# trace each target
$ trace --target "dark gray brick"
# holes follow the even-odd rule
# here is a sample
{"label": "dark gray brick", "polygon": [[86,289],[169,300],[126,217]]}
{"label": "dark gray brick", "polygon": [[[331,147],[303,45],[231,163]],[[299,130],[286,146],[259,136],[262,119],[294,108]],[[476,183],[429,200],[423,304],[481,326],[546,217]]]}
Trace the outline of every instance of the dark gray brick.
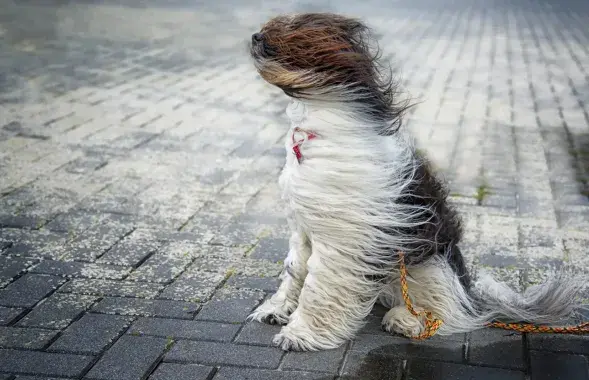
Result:
{"label": "dark gray brick", "polygon": [[472,380],[476,379],[493,380],[525,380],[523,372],[502,369],[481,367],[439,362],[413,361],[410,362],[407,380]]}
{"label": "dark gray brick", "polygon": [[37,306],[28,314],[18,322],[18,326],[31,327],[39,327],[57,329],[62,329],[68,326],[72,320],[73,320],[86,310],[98,299],[97,297],[55,293]]}
{"label": "dark gray brick", "polygon": [[151,234],[144,231],[135,231],[119,242],[106,253],[97,261],[100,263],[113,264],[125,266],[135,266],[156,250],[162,243],[157,240],[156,237]]}
{"label": "dark gray brick", "polygon": [[63,378],[47,377],[28,376],[18,376],[13,380],[63,380]]}
{"label": "dark gray brick", "polygon": [[197,315],[197,319],[204,320],[209,320],[236,323],[243,322],[248,317],[250,313],[260,302],[264,296],[262,292],[247,292],[243,290],[239,290],[230,293],[220,294],[216,296],[204,306],[201,312]]}
{"label": "dark gray brick", "polygon": [[56,232],[63,232],[68,233],[69,236],[76,235],[95,225],[102,223],[106,219],[108,214],[98,214],[92,213],[87,210],[72,209],[65,213],[59,215],[47,224],[44,228]]}
{"label": "dark gray brick", "polygon": [[255,289],[259,289],[268,292],[275,292],[278,288],[280,281],[278,278],[272,277],[260,277],[237,275],[232,275],[227,282],[227,285],[237,288]]}
{"label": "dark gray brick", "polygon": [[469,363],[507,368],[524,369],[522,338],[521,334],[498,329],[483,329],[472,332],[470,338],[469,351],[467,355]]}
{"label": "dark gray brick", "polygon": [[532,380],[568,380],[572,379],[579,380],[589,380],[589,372],[588,361],[586,357],[579,355],[534,351],[530,351],[531,377]]}
{"label": "dark gray brick", "polygon": [[149,378],[149,380],[184,380],[188,379],[195,380],[208,380],[210,375],[213,370],[213,367],[197,365],[197,364],[162,363],[157,368],[153,374]]}
{"label": "dark gray brick", "polygon": [[342,361],[346,348],[346,344],[336,349],[327,350],[316,352],[289,352],[285,357],[281,368],[286,370],[318,371],[332,373],[336,373]]}
{"label": "dark gray brick", "polygon": [[0,326],[9,324],[10,323],[23,312],[23,309],[16,308],[12,308],[4,307],[0,306]]}
{"label": "dark gray brick", "polygon": [[152,370],[160,356],[164,351],[168,343],[166,338],[146,337],[136,337],[128,335],[124,335],[106,352],[86,376],[89,379],[120,380],[141,380],[148,373]]}
{"label": "dark gray brick", "polygon": [[0,347],[9,348],[42,349],[57,333],[57,331],[53,331],[40,329],[30,328],[8,327],[0,327]]}
{"label": "dark gray brick", "polygon": [[110,315],[94,314],[88,313],[68,327],[63,333],[47,350],[54,351],[70,352],[88,354],[98,354],[120,334],[131,322],[132,318],[120,316]]}
{"label": "dark gray brick", "polygon": [[164,287],[163,285],[152,283],[128,281],[123,281],[96,279],[73,279],[59,289],[59,292],[68,293],[85,294],[103,296],[125,297],[154,298]]}
{"label": "dark gray brick", "polygon": [[112,279],[122,279],[129,273],[130,269],[117,266],[103,264],[85,263],[79,262],[46,260],[29,270],[33,273],[43,273],[70,277],[95,278]]}
{"label": "dark gray brick", "polygon": [[18,307],[31,307],[41,300],[48,294],[54,291],[58,286],[62,284],[65,280],[55,276],[31,274],[25,274],[2,290],[0,290],[0,305]]}
{"label": "dark gray brick", "polygon": [[57,258],[63,254],[63,245],[66,241],[67,235],[62,233],[55,233],[48,231],[28,231],[27,233],[22,235],[20,239],[5,251],[13,255],[34,258]]}
{"label": "dark gray brick", "polygon": [[461,361],[463,357],[463,342],[438,336],[422,341],[416,341],[403,337],[384,335],[359,335],[353,343],[351,350],[366,354],[370,353],[374,355],[385,356],[409,358],[418,357],[437,360],[454,361]]}
{"label": "dark gray brick", "polygon": [[262,323],[256,322],[250,322],[244,326],[239,335],[235,341],[241,343],[257,344],[261,345],[274,346],[272,341],[274,336],[275,335],[280,332],[282,326],[278,325],[270,325]]}
{"label": "dark gray brick", "polygon": [[332,380],[334,376],[325,374],[294,371],[276,371],[241,368],[222,367],[214,378],[216,380]]}
{"label": "dark gray brick", "polygon": [[157,336],[203,340],[222,341],[231,341],[241,326],[237,325],[225,324],[212,322],[190,321],[173,319],[151,318],[141,318],[133,324],[128,332],[133,335],[152,335]]}
{"label": "dark gray brick", "polygon": [[171,244],[163,247],[150,257],[129,276],[129,279],[141,281],[146,281],[164,283],[168,283],[182,273],[200,252],[205,249],[197,245],[185,243],[187,244]]}
{"label": "dark gray brick", "polygon": [[557,334],[528,334],[528,348],[535,350],[542,350],[558,352],[568,352],[589,355],[589,339],[585,336]]}
{"label": "dark gray brick", "polygon": [[127,298],[115,298],[107,297],[98,303],[93,310],[100,313],[143,316],[167,317],[185,319],[193,319],[194,315],[199,309],[201,305],[194,303],[177,301],[163,300],[150,300]]}
{"label": "dark gray brick", "polygon": [[8,257],[0,256],[0,287],[2,287],[19,274],[25,270],[35,262],[34,260],[26,258],[14,257]]}
{"label": "dark gray brick", "polygon": [[165,361],[178,362],[191,362],[203,364],[232,365],[250,366],[262,368],[268,368],[273,369],[277,368],[283,353],[277,348],[261,347],[210,342],[178,341],[166,356]]}
{"label": "dark gray brick", "polygon": [[106,224],[101,224],[93,226],[84,231],[72,240],[67,242],[64,247],[65,253],[62,259],[69,260],[92,261],[103,254],[123,237],[123,236],[131,231],[132,227],[128,226],[113,225],[110,223]]}
{"label": "dark gray brick", "polygon": [[274,262],[282,262],[286,257],[288,253],[289,249],[289,243],[288,239],[266,237],[261,239],[251,254],[252,258],[268,260]]}
{"label": "dark gray brick", "polygon": [[[401,359],[388,356],[373,355],[356,352],[350,352],[346,359],[346,363],[342,371],[343,375],[340,379],[353,380],[374,380],[395,379],[399,379],[401,375]],[[423,378],[424,379],[431,380],[428,378]]]}
{"label": "dark gray brick", "polygon": [[166,287],[159,297],[160,298],[177,300],[203,302],[211,297],[225,278],[225,274],[203,271],[188,271],[184,273],[171,284]]}
{"label": "dark gray brick", "polygon": [[69,377],[78,377],[86,367],[92,362],[93,358],[89,356],[40,352],[36,351],[8,350],[0,350],[0,371],[12,373],[19,373],[41,375]]}

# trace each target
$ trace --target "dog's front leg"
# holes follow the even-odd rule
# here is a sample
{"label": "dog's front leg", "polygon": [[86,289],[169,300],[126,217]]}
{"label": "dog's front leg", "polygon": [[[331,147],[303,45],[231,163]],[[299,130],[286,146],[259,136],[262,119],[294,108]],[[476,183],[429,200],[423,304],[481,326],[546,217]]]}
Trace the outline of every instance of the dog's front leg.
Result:
{"label": "dog's front leg", "polygon": [[364,324],[363,320],[369,313],[377,298],[379,289],[378,284],[361,275],[352,256],[340,252],[328,245],[313,240],[312,247],[312,254],[307,263],[308,273],[301,292],[297,309],[293,312],[288,323],[274,339],[274,343],[284,350],[291,350],[304,351],[336,348],[347,340],[351,339]]}
{"label": "dog's front leg", "polygon": [[271,324],[286,324],[291,314],[297,307],[300,293],[307,274],[307,262],[311,254],[311,245],[305,233],[292,227],[293,231],[289,243],[289,252],[285,261],[285,265],[281,275],[282,282],[276,293],[269,299],[261,305],[250,315],[250,319]]}

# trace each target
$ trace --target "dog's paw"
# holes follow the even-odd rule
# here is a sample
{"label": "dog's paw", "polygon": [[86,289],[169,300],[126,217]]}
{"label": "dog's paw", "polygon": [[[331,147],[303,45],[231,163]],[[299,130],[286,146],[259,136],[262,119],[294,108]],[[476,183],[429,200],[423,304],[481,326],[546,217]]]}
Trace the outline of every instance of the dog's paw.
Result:
{"label": "dog's paw", "polygon": [[423,332],[425,327],[423,324],[421,319],[412,314],[403,306],[397,306],[388,311],[383,318],[381,326],[384,331],[391,333],[396,333],[408,337],[413,337],[418,336]]}
{"label": "dog's paw", "polygon": [[275,324],[284,325],[288,323],[289,317],[293,310],[288,305],[275,303],[271,298],[265,302],[257,308],[250,314],[249,319],[268,324]]}
{"label": "dog's paw", "polygon": [[298,336],[294,334],[286,328],[283,328],[279,334],[275,335],[273,339],[273,343],[280,348],[285,351],[315,351],[319,348],[314,347],[312,340],[306,339],[302,336]]}

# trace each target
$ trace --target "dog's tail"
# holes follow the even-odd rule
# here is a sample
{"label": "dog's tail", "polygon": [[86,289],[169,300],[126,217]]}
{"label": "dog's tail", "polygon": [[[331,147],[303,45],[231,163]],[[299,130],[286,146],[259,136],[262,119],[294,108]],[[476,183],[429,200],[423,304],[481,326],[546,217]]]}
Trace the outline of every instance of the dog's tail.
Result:
{"label": "dog's tail", "polygon": [[565,271],[560,273],[543,283],[531,286],[522,293],[517,293],[505,283],[497,281],[490,274],[483,274],[475,283],[470,293],[480,321],[486,323],[494,321],[509,322],[523,322],[535,324],[550,324],[561,323],[565,320],[575,316],[584,308],[579,301],[579,296],[585,285],[584,281],[574,277],[565,275]]}
{"label": "dog's tail", "polygon": [[434,260],[438,263],[419,270],[413,270],[409,280],[409,293],[417,291],[416,295],[426,299],[432,310],[444,322],[438,333],[442,335],[470,331],[484,327],[492,322],[523,323],[538,325],[569,324],[587,311],[587,306],[582,305],[580,296],[587,283],[582,276],[561,272],[542,284],[531,286],[521,293],[516,292],[505,283],[495,280],[491,275],[482,273],[475,280],[470,287],[466,287],[454,269],[444,260]]}

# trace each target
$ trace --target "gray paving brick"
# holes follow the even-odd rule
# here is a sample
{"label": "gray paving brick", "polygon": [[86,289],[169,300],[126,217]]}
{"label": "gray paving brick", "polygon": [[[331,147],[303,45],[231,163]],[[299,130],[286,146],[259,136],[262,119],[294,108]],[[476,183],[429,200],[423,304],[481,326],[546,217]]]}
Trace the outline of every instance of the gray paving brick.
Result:
{"label": "gray paving brick", "polygon": [[63,245],[67,239],[67,235],[62,233],[56,233],[42,230],[44,231],[31,231],[21,236],[19,240],[6,250],[6,252],[16,256],[20,256],[32,258],[51,258],[55,259],[63,254]]}
{"label": "gray paving brick", "polygon": [[163,353],[168,343],[165,338],[147,337],[137,337],[126,335],[118,340],[101,358],[85,377],[89,379],[122,380],[143,379],[145,375],[151,371],[156,364],[156,362]]}
{"label": "gray paving brick", "polygon": [[43,273],[69,277],[98,278],[111,279],[122,279],[129,273],[130,269],[118,266],[91,263],[55,261],[51,260],[45,260],[30,270],[31,273]]}
{"label": "gray paving brick", "polygon": [[132,318],[128,317],[120,316],[96,314],[86,314],[81,318],[70,325],[48,349],[48,351],[70,352],[74,353],[91,354],[98,354],[109,344],[117,338],[120,333],[131,323]]}
{"label": "gray paving brick", "polygon": [[585,380],[589,379],[589,370],[588,361],[586,356],[535,351],[530,351],[531,375],[531,380],[565,380],[572,379]]}
{"label": "gray paving brick", "polygon": [[524,369],[523,348],[523,343],[521,334],[498,329],[484,329],[473,332],[470,337],[469,351],[467,355],[469,363],[507,368]]}
{"label": "gray paving brick", "polygon": [[317,352],[288,352],[283,360],[282,369],[288,370],[314,371],[332,373],[337,373],[344,356],[347,346],[348,345],[344,345],[339,348]]}
{"label": "gray paving brick", "polygon": [[178,338],[218,341],[231,341],[237,333],[240,327],[239,325],[235,325],[211,322],[193,321],[153,318],[141,318],[134,323],[128,331],[129,334],[136,335],[149,335]]}
{"label": "gray paving brick", "polygon": [[101,296],[126,297],[153,298],[165,287],[163,285],[152,283],[129,281],[94,279],[72,279],[58,290],[59,292],[68,293],[85,294]]}
{"label": "gray paving brick", "polygon": [[12,308],[4,307],[0,306],[0,326],[4,325],[8,325],[10,323],[23,312],[23,309],[16,308]]}
{"label": "gray paving brick", "polygon": [[216,380],[294,380],[332,380],[334,376],[318,373],[305,372],[295,371],[279,371],[263,370],[242,368],[222,367],[214,378]]}
{"label": "gray paving brick", "polygon": [[193,261],[196,256],[203,251],[203,247],[185,242],[179,242],[162,247],[128,277],[132,280],[158,282],[163,283],[168,283],[184,271],[187,266]]}
{"label": "gray paving brick", "polygon": [[188,270],[175,280],[172,284],[168,285],[164,291],[160,294],[159,298],[177,300],[204,302],[210,298],[221,284],[225,278],[225,274],[198,270],[196,271],[192,271]]}
{"label": "gray paving brick", "polygon": [[124,298],[106,297],[94,307],[93,311],[101,313],[140,316],[145,316],[166,317],[184,319],[193,319],[196,312],[200,309],[200,305],[195,303],[177,301],[163,300],[149,300],[129,298]]}
{"label": "gray paving brick", "polygon": [[11,281],[16,276],[21,273],[34,263],[34,261],[30,259],[15,257],[4,257],[0,256],[0,287],[1,287]]}
{"label": "gray paving brick", "polygon": [[199,313],[196,318],[200,320],[206,320],[219,321],[233,323],[239,323],[244,321],[250,313],[260,302],[264,297],[263,293],[257,292],[253,292],[242,290],[230,291],[224,293],[220,293],[205,305]]}
{"label": "gray paving brick", "polygon": [[73,239],[67,242],[64,247],[65,253],[61,258],[65,260],[92,261],[103,254],[128,233],[132,231],[132,226],[111,225],[110,223],[93,225]]}
{"label": "gray paving brick", "polygon": [[57,331],[53,331],[40,329],[30,328],[8,327],[0,327],[0,347],[7,348],[41,349],[48,344],[51,339],[57,334]]}
{"label": "gray paving brick", "polygon": [[430,360],[461,361],[463,356],[463,348],[464,344],[461,340],[447,339],[439,336],[435,336],[430,339],[422,341],[415,341],[402,337],[382,335],[377,336],[373,335],[359,335],[355,340],[351,348],[352,351],[359,352],[365,354],[369,353],[374,355],[400,357],[415,357],[426,358]]}
{"label": "gray paving brick", "polygon": [[161,244],[153,235],[142,231],[135,231],[119,242],[101,257],[97,262],[108,264],[113,264],[125,266],[136,266],[149,255],[153,253]]}
{"label": "gray paving brick", "polygon": [[258,277],[252,276],[234,275],[229,278],[226,284],[235,288],[258,289],[263,290],[267,292],[274,292],[278,289],[279,283],[279,279],[272,277]]}
{"label": "gray paving brick", "polygon": [[251,255],[252,258],[268,260],[275,262],[281,262],[285,259],[289,249],[289,243],[288,239],[268,237],[261,239],[254,249]]}
{"label": "gray paving brick", "polygon": [[277,348],[250,346],[210,342],[178,341],[172,348],[166,356],[164,361],[177,362],[190,362],[202,364],[235,365],[274,369],[277,368],[282,356],[282,351]]}
{"label": "gray paving brick", "polygon": [[369,380],[378,380],[387,377],[391,379],[399,379],[402,373],[402,363],[401,359],[385,356],[366,354],[358,352],[350,352],[346,359],[346,362],[342,370],[343,376],[340,378],[347,380],[358,380],[362,379]]}
{"label": "gray paving brick", "polygon": [[69,377],[78,377],[86,367],[92,362],[93,358],[89,356],[64,354],[48,353],[44,352],[0,349],[0,371],[12,373],[19,373],[54,376]]}
{"label": "gray paving brick", "polygon": [[31,274],[26,274],[0,291],[0,305],[16,307],[31,307],[53,291],[66,280],[64,280],[55,276]]}
{"label": "gray paving brick", "polygon": [[[60,380],[60,379],[52,377],[46,377],[28,376],[18,376],[14,379],[17,380]],[[8,380],[8,377],[7,378]]]}
{"label": "gray paving brick", "polygon": [[524,372],[494,368],[470,366],[466,365],[438,362],[431,362],[421,361],[419,362],[411,362],[409,368],[407,380],[420,380],[424,379],[439,380],[469,380],[474,379],[497,380],[525,380]]}
{"label": "gray paving brick", "polygon": [[187,379],[200,380],[208,380],[213,368],[209,366],[203,366],[194,364],[161,363],[149,378],[151,380],[183,380]]}
{"label": "gray paving brick", "polygon": [[92,305],[98,298],[91,296],[82,296],[78,295],[54,293],[54,294],[35,307],[35,308],[17,323],[18,326],[29,327],[37,327],[57,329],[62,329],[66,327],[75,319]]}
{"label": "gray paving brick", "polygon": [[256,344],[270,346],[274,346],[272,341],[274,336],[279,333],[282,326],[278,325],[268,325],[263,323],[255,322],[249,322],[243,327],[235,341],[239,343]]}
{"label": "gray paving brick", "polygon": [[583,336],[575,335],[551,334],[528,334],[528,348],[535,350],[542,350],[558,352],[565,352],[589,355],[589,339]]}

